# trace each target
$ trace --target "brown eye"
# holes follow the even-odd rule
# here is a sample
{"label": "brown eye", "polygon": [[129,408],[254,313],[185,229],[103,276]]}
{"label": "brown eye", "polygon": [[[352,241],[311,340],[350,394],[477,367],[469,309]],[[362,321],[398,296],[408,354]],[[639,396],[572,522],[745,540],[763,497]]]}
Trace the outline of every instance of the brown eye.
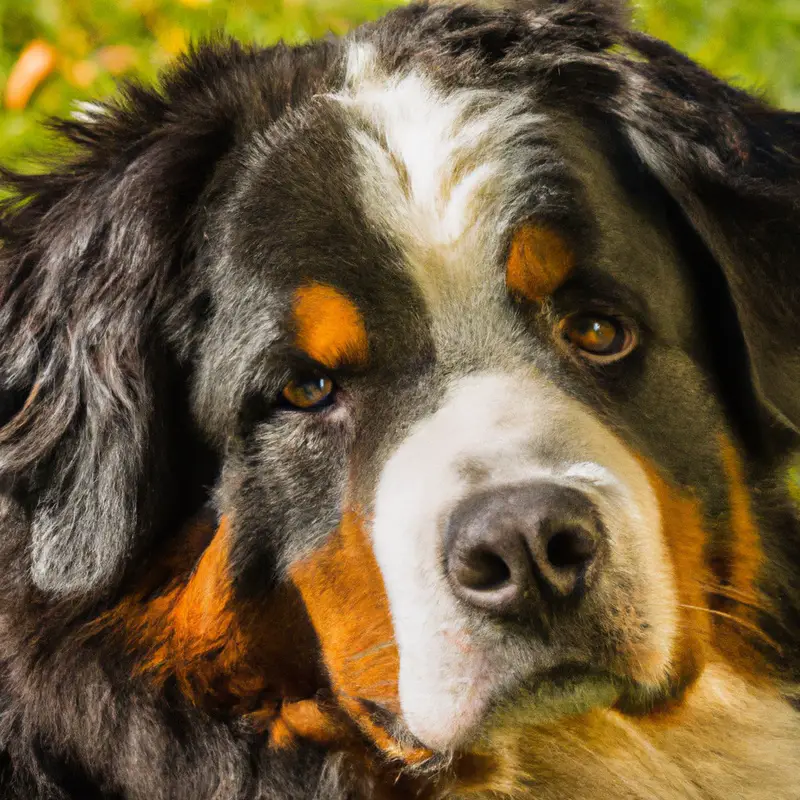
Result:
{"label": "brown eye", "polygon": [[334,391],[334,385],[331,379],[323,376],[315,376],[305,380],[292,380],[282,390],[280,396],[285,405],[301,410],[315,410],[325,407],[333,401]]}
{"label": "brown eye", "polygon": [[636,331],[631,324],[621,319],[600,314],[586,313],[577,313],[566,318],[559,324],[561,336],[580,351],[581,356],[598,363],[610,363],[626,356],[633,350],[637,343]]}

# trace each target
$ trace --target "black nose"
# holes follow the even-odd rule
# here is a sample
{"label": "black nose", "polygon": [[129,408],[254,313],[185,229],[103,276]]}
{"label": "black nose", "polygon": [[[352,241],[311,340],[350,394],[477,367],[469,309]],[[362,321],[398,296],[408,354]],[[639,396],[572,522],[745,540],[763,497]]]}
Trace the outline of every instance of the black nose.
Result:
{"label": "black nose", "polygon": [[497,615],[525,614],[538,605],[581,596],[601,549],[601,528],[595,506],[585,494],[575,489],[551,483],[542,482],[489,490],[470,497],[458,506],[449,520],[445,538],[445,558],[448,575],[456,594],[470,605]]}

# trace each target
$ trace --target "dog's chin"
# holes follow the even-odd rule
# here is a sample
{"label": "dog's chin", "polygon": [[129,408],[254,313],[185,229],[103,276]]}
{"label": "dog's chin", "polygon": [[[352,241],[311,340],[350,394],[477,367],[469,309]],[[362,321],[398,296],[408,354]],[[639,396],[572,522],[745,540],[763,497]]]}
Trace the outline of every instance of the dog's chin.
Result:
{"label": "dog's chin", "polygon": [[533,676],[523,683],[512,692],[508,692],[498,698],[493,704],[485,726],[485,733],[479,738],[482,744],[490,743],[493,736],[499,729],[505,731],[511,728],[523,728],[555,724],[567,718],[581,715],[596,709],[611,708],[618,702],[624,691],[624,681],[606,672],[601,672],[581,666],[565,665],[541,675]]}
{"label": "dog's chin", "polygon": [[510,729],[553,724],[567,717],[576,716],[598,708],[611,708],[627,692],[624,687],[625,682],[606,673],[597,672],[580,666],[567,665],[537,675],[533,675],[506,686],[492,686],[488,679],[477,682],[465,688],[461,696],[440,697],[416,704],[403,715],[405,726],[411,735],[436,754],[481,751],[491,747],[491,741],[498,732]]}

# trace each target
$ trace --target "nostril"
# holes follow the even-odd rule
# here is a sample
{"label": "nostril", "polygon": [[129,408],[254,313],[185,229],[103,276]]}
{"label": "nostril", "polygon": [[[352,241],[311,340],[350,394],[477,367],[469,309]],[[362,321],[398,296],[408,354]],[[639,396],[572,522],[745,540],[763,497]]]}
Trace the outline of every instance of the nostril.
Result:
{"label": "nostril", "polygon": [[443,545],[444,569],[454,594],[467,605],[498,617],[529,618],[564,600],[577,603],[590,591],[601,570],[606,545],[598,509],[584,492],[552,483],[542,482],[491,489],[464,499],[448,518]]}
{"label": "nostril", "polygon": [[558,569],[570,569],[574,570],[584,567],[593,560],[597,549],[597,543],[595,537],[588,531],[582,528],[567,528],[557,532],[547,541],[546,552],[547,559],[551,566]]}
{"label": "nostril", "polygon": [[506,562],[497,554],[487,549],[481,548],[475,548],[463,557],[457,569],[458,582],[465,588],[480,591],[489,591],[505,585],[511,580],[511,572]]}

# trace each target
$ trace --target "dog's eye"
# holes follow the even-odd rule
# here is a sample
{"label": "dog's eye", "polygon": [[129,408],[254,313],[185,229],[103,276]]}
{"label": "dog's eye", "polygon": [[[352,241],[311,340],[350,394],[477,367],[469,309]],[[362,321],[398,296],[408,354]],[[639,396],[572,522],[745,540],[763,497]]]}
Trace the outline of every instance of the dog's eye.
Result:
{"label": "dog's eye", "polygon": [[637,337],[634,327],[623,319],[597,313],[575,313],[563,319],[559,325],[561,336],[578,350],[583,357],[598,363],[608,363],[619,360],[629,354],[637,344]]}
{"label": "dog's eye", "polygon": [[307,411],[320,409],[332,404],[335,393],[335,385],[330,378],[323,376],[314,376],[301,380],[292,380],[281,390],[280,399],[284,405],[291,408]]}

